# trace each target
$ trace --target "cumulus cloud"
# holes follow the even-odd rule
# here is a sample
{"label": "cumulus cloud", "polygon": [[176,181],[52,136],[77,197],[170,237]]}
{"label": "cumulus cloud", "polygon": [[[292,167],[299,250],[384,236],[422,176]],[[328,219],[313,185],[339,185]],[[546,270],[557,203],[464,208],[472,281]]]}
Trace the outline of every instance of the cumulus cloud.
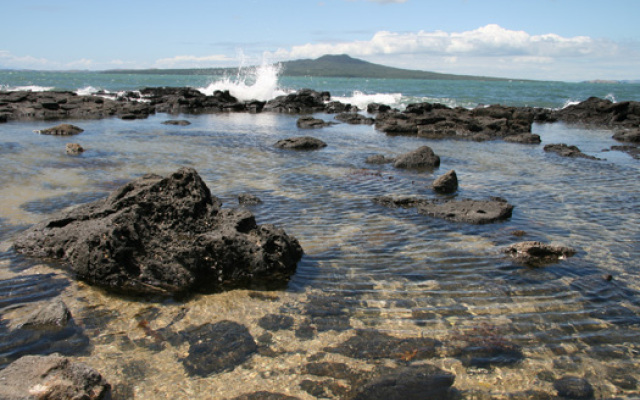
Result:
{"label": "cumulus cloud", "polygon": [[383,31],[377,32],[370,40],[335,43],[310,43],[293,47],[289,50],[280,49],[274,54],[280,57],[297,58],[316,57],[326,54],[338,54],[345,53],[355,56],[369,56],[385,54],[429,54],[447,56],[484,56],[577,57],[604,52],[611,54],[614,45],[595,40],[587,36],[563,37],[552,33],[543,35],[531,35],[526,32],[506,29],[494,24],[490,24],[471,31],[447,33],[442,31],[402,33]]}

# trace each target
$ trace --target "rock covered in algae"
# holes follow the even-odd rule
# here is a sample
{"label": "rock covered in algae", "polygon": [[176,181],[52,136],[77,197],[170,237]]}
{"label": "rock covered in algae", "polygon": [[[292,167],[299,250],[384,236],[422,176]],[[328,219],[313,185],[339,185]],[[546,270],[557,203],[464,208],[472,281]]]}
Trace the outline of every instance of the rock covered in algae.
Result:
{"label": "rock covered in algae", "polygon": [[58,259],[69,264],[72,270],[81,279],[106,288],[127,293],[154,293],[169,294],[197,290],[207,291],[238,287],[267,287],[284,283],[294,273],[303,251],[297,240],[273,225],[258,225],[250,212],[244,209],[222,209],[220,201],[214,196],[194,169],[182,168],[166,177],[150,174],[126,184],[104,199],[78,207],[32,227],[18,236],[14,243],[16,251],[29,256]]}

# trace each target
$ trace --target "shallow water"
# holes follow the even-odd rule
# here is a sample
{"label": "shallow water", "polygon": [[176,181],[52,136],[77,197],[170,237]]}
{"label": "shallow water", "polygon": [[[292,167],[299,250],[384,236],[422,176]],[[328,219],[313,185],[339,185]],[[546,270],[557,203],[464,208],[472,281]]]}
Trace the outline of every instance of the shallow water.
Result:
{"label": "shallow water", "polygon": [[[316,360],[344,363],[357,372],[414,361],[404,353],[381,359],[359,359],[330,350],[365,328],[400,338],[432,338],[440,341],[436,356],[424,360],[456,374],[455,388],[468,398],[499,398],[523,390],[540,390],[555,394],[552,381],[564,375],[586,377],[595,388],[596,398],[640,396],[640,374],[633,366],[640,362],[640,272],[637,261],[640,255],[640,163],[623,153],[605,150],[616,144],[609,131],[581,129],[560,124],[534,125],[544,145],[524,145],[499,142],[433,141],[409,137],[389,137],[369,126],[337,125],[309,132],[296,129],[296,116],[268,114],[225,114],[171,117],[161,114],[142,120],[71,121],[86,130],[76,137],[53,137],[32,133],[53,124],[45,122],[1,124],[0,129],[0,224],[0,313],[0,336],[11,339],[11,329],[38,302],[58,295],[66,302],[83,333],[72,337],[74,356],[101,371],[114,386],[115,398],[227,398],[264,389],[308,399],[315,397],[303,389],[305,380],[325,382],[325,398],[341,398],[335,386],[328,390],[327,378],[348,387],[346,380],[303,374],[305,365]],[[64,270],[19,257],[10,250],[12,234],[64,208],[100,198],[127,181],[147,173],[167,174],[182,166],[194,167],[226,207],[236,207],[238,193],[249,192],[263,199],[263,204],[249,207],[259,223],[274,223],[299,239],[306,253],[285,291],[262,293],[241,290],[180,300],[126,299],[70,280]],[[444,221],[421,215],[410,209],[388,209],[371,202],[377,195],[406,195],[434,198],[430,182],[452,168],[461,182],[457,197],[481,199],[499,195],[516,207],[509,221],[478,226]],[[192,326],[229,320],[245,325],[259,344],[259,352],[233,370],[204,377],[187,375],[181,361],[189,350],[186,343],[167,340],[167,331],[176,334]],[[502,247],[521,240],[538,240],[571,246],[579,250],[574,257],[536,270],[516,265],[499,253]],[[371,154],[397,155],[427,144],[443,159],[439,169],[417,173],[363,162]],[[518,360],[488,365],[469,364],[460,355],[461,345],[496,340],[523,349]],[[330,144],[324,150],[301,153],[274,149],[277,139],[310,134]],[[603,161],[564,158],[542,151],[545,143],[572,143]],[[260,326],[260,319],[270,314],[291,316],[294,322],[286,329],[274,331]],[[78,142],[87,150],[80,156],[65,155],[65,143]],[[193,124],[183,127],[160,124],[170,118],[186,118]],[[24,342],[8,343],[9,353],[19,351]],[[310,325],[309,335],[295,334]]]}

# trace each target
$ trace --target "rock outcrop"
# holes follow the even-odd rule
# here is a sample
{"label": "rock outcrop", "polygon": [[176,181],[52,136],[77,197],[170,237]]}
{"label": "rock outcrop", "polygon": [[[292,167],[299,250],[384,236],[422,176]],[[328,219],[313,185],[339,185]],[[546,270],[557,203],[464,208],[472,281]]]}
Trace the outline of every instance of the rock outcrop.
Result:
{"label": "rock outcrop", "polygon": [[281,149],[298,150],[308,151],[309,150],[317,150],[323,148],[327,146],[327,144],[321,140],[313,137],[306,136],[302,137],[296,137],[279,140],[274,146]]}
{"label": "rock outcrop", "polygon": [[309,89],[302,89],[294,93],[287,95],[279,96],[267,102],[264,107],[264,111],[287,113],[309,113],[325,111],[326,105],[325,103],[330,100],[330,96],[329,92],[319,92]]}
{"label": "rock outcrop", "polygon": [[436,192],[443,194],[450,194],[455,192],[458,188],[458,182],[457,175],[454,170],[450,170],[443,175],[439,177],[433,182],[432,187]]}
{"label": "rock outcrop", "polygon": [[335,124],[335,122],[329,121],[325,121],[321,119],[310,116],[303,116],[298,119],[296,124],[298,128],[305,129],[311,129],[320,128],[333,125]]}
{"label": "rock outcrop", "polygon": [[220,201],[214,197],[195,170],[183,168],[166,177],[150,174],[124,185],[105,199],[83,205],[32,227],[18,236],[14,243],[15,250],[28,256],[58,259],[69,264],[72,270],[79,278],[108,289],[129,293],[154,293],[169,294],[197,290],[209,291],[237,287],[263,287],[285,283],[294,272],[303,252],[297,240],[273,225],[257,225],[254,216],[245,209],[222,209]]}
{"label": "rock outcrop", "polygon": [[40,399],[55,400],[81,399],[92,400],[110,399],[110,386],[99,372],[81,363],[74,363],[67,358],[55,355],[45,357],[39,356],[25,356],[15,361],[0,372],[0,399],[7,400]]}
{"label": "rock outcrop", "polygon": [[69,136],[78,134],[84,131],[83,129],[77,126],[69,124],[61,124],[56,126],[37,131],[36,133],[47,135]]}
{"label": "rock outcrop", "polygon": [[394,162],[394,168],[410,169],[435,168],[440,165],[440,157],[436,155],[430,147],[426,146],[421,146],[421,147],[413,151],[404,154],[397,157]]}
{"label": "rock outcrop", "polygon": [[544,152],[552,152],[564,157],[577,158],[583,158],[593,160],[600,160],[600,159],[583,153],[577,146],[571,145],[567,145],[563,143],[561,144],[550,144],[544,146]]}

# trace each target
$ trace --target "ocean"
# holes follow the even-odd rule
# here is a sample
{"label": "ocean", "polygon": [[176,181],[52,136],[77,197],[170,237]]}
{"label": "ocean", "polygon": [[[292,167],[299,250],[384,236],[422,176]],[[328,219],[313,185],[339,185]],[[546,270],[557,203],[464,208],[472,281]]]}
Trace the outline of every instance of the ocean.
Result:
{"label": "ocean", "polygon": [[[557,394],[557,382],[568,376],[586,380],[598,398],[638,398],[640,394],[640,213],[640,162],[611,147],[618,145],[609,130],[562,124],[534,124],[532,132],[541,135],[542,145],[441,140],[386,135],[371,126],[339,124],[311,131],[296,128],[297,115],[225,113],[197,115],[153,115],[146,119],[129,121],[116,119],[62,121],[80,126],[85,131],[74,138],[39,135],[33,132],[54,125],[52,121],[10,122],[0,125],[0,367],[22,355],[59,352],[99,370],[112,385],[114,399],[230,398],[265,391],[306,399],[320,398],[343,399],[374,375],[409,365],[432,364],[456,376],[453,387],[462,398],[539,398]],[[272,292],[240,290],[181,299],[131,298],[111,294],[74,279],[64,267],[20,256],[11,249],[12,237],[23,229],[69,207],[102,198],[121,185],[146,173],[168,174],[183,166],[195,168],[224,207],[238,207],[237,194],[250,192],[264,203],[248,206],[259,224],[272,223],[299,239],[305,253],[286,289]],[[413,102],[434,102],[468,108],[489,104],[561,108],[595,96],[615,101],[640,100],[640,85],[515,81],[439,81],[281,77],[277,69],[265,67],[228,77],[106,74],[91,72],[0,71],[0,90],[69,90],[84,94],[101,90],[112,93],[161,86],[191,86],[208,93],[223,89],[242,99],[267,99],[304,88],[331,92],[332,98],[364,108],[372,101],[402,108]],[[385,195],[439,198],[429,187],[435,178],[454,168],[460,181],[457,198],[485,199],[499,196],[515,206],[510,220],[480,226],[449,222],[422,215],[411,209],[389,209],[372,202],[373,197]],[[183,365],[191,346],[175,338],[199,325],[231,320],[246,327],[259,349],[238,365],[203,376],[190,373]],[[73,315],[74,330],[52,337],[24,332],[19,323],[41,303],[62,298]],[[524,267],[505,257],[502,248],[527,239],[575,247],[576,255],[542,268]],[[364,159],[372,154],[397,155],[428,145],[442,158],[439,169],[417,172],[367,164]],[[273,148],[278,139],[304,135],[319,137],[329,145],[317,152],[297,153]],[[602,160],[564,158],[541,149],[548,143],[566,143]],[[419,343],[427,337],[436,345],[425,357],[420,344],[389,351],[390,343]],[[87,149],[81,156],[67,156],[64,146],[72,140]],[[188,119],[190,126],[162,125],[167,119]],[[332,121],[333,115],[318,113],[313,116]]]}

